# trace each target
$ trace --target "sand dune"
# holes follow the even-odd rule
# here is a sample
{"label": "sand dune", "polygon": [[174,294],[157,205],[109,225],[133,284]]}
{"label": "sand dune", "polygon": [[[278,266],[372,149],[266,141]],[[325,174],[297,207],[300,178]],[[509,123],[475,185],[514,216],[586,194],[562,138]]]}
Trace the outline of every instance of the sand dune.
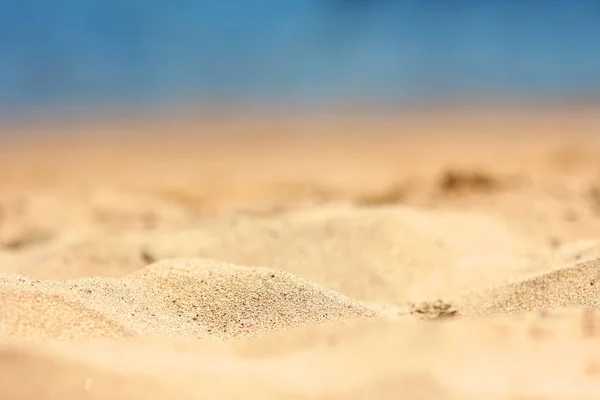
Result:
{"label": "sand dune", "polygon": [[[192,244],[194,237],[207,237],[211,232],[214,239],[202,241],[190,249],[164,248],[165,240],[154,240],[147,245],[148,251],[159,257],[191,251],[198,255],[248,265],[267,265],[299,275],[344,294],[363,301],[398,304],[461,292],[473,285],[490,285],[516,273],[527,271],[527,266],[546,251],[547,245],[522,236],[499,221],[477,213],[459,213],[428,210],[422,211],[400,206],[371,209],[348,207],[326,207],[283,215],[271,219],[251,218],[240,218],[183,233]],[[456,230],[469,231],[471,235],[455,235]],[[498,263],[508,266],[499,272]],[[504,255],[504,260],[490,261]],[[512,272],[509,265],[516,265]]]}
{"label": "sand dune", "polygon": [[[176,259],[162,261],[132,273],[123,279],[89,278],[71,281],[36,281],[21,276],[11,275],[3,277],[3,326],[11,337],[22,337],[37,334],[50,339],[102,337],[124,337],[132,335],[226,339],[263,334],[270,331],[329,321],[375,317],[377,311],[339,294],[287,273],[266,268],[251,268],[216,262],[210,260]],[[62,313],[68,313],[70,320],[64,320]],[[81,325],[88,329],[77,328]]]}
{"label": "sand dune", "polygon": [[3,338],[19,338],[31,340],[58,340],[101,337],[122,337],[131,336],[130,332],[120,324],[111,320],[101,313],[87,307],[72,296],[68,296],[61,292],[55,293],[36,290],[35,284],[27,280],[19,280],[20,285],[14,282],[9,283],[2,279],[1,299],[2,303],[2,321],[0,329]]}
{"label": "sand dune", "polygon": [[600,258],[595,260],[570,267],[566,267],[499,288],[494,288],[465,301],[469,305],[464,308],[470,313],[498,315],[521,313],[525,311],[541,311],[559,308],[574,308],[588,310],[596,310],[600,308],[600,291],[598,287],[600,275]]}
{"label": "sand dune", "polygon": [[[490,285],[537,269],[536,261],[549,256],[549,247],[545,241],[533,240],[512,229],[501,221],[481,213],[420,210],[400,206],[371,209],[351,206],[325,207],[282,214],[275,217],[235,217],[196,223],[194,228],[126,234],[108,237],[77,238],[37,249],[13,264],[12,271],[38,278],[75,278],[92,274],[100,276],[122,276],[154,260],[175,257],[203,257],[245,265],[269,266],[304,277],[335,291],[363,301],[398,304],[459,293],[475,285]],[[468,231],[471,235],[455,235],[458,230]]]}
{"label": "sand dune", "polygon": [[296,326],[334,320],[371,317],[377,314],[368,307],[332,291],[325,290],[317,285],[284,272],[265,268],[247,267],[182,259],[180,260],[165,260],[141,270],[135,272],[128,277],[129,282],[135,281],[139,288],[149,294],[141,296],[148,299],[158,313],[179,316],[179,325],[185,325],[182,320],[187,320],[188,325],[198,325],[207,331],[208,335],[223,338],[232,338],[248,335],[255,335]]}
{"label": "sand dune", "polygon": [[[254,120],[212,122],[178,129],[212,131],[211,140],[131,136],[101,144],[89,138],[79,143],[74,138],[4,147],[0,163],[0,399],[148,398],[353,399],[600,399],[599,335],[600,217],[598,206],[600,155],[597,120],[550,114],[501,122],[498,118],[411,121],[359,119],[342,123],[323,119],[262,122]],[[360,136],[374,130],[382,135]]]}

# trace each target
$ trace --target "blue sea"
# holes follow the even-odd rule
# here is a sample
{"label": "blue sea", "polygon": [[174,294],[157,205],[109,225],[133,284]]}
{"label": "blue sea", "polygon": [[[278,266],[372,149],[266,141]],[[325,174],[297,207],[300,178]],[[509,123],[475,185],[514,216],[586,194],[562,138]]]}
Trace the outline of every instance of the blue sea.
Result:
{"label": "blue sea", "polygon": [[84,105],[165,105],[200,101],[226,103],[329,102],[355,100],[394,101],[464,95],[552,97],[595,94],[600,91],[600,0],[211,0],[199,1],[109,0],[0,0],[0,109],[4,111],[51,107],[74,107]]}

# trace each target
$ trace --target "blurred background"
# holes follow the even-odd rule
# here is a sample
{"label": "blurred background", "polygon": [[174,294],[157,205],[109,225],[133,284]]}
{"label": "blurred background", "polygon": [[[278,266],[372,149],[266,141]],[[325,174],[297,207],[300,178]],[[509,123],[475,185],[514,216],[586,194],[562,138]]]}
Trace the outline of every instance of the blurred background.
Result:
{"label": "blurred background", "polygon": [[597,0],[239,0],[217,0],[162,2],[147,0],[8,0],[0,2],[0,108],[3,118],[24,114],[121,107],[164,109],[206,104],[224,107],[267,106],[272,105],[311,108],[343,104],[385,106],[484,99],[494,102],[578,101],[595,103],[600,87],[600,4]]}
{"label": "blurred background", "polygon": [[[587,181],[571,182],[577,202],[581,193],[596,193],[600,139],[600,0],[207,0],[199,1],[109,0],[0,0],[0,214],[4,198],[14,202],[16,213],[39,200],[42,214],[50,197],[47,215],[30,214],[33,222],[67,214],[70,199],[86,211],[99,195],[119,210],[110,219],[118,222],[137,214],[143,226],[144,212],[137,202],[164,200],[205,216],[237,210],[266,213],[339,201],[365,205],[411,203],[429,206],[462,199],[462,193],[505,193],[503,188],[535,181],[553,189],[540,198],[564,195],[562,187],[554,191],[558,174],[584,170]],[[508,197],[507,209],[519,209],[528,199]],[[555,231],[569,232],[560,222]],[[100,219],[114,211],[99,211]]]}

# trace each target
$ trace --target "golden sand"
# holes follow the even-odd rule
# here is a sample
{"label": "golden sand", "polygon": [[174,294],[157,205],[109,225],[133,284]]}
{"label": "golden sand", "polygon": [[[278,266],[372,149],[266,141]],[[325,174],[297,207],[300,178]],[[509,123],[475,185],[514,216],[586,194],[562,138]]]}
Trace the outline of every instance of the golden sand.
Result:
{"label": "golden sand", "polygon": [[600,185],[600,122],[594,113],[558,112],[424,116],[324,116],[208,119],[204,121],[29,126],[18,134],[46,133],[47,137],[4,142],[0,159],[0,399],[201,399],[486,399],[600,399]]}

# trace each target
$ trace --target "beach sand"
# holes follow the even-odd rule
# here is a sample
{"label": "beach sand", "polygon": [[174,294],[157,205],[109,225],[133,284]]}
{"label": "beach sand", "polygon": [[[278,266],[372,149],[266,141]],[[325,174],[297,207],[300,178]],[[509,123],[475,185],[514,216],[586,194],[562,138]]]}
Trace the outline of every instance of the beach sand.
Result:
{"label": "beach sand", "polygon": [[379,114],[212,116],[158,120],[54,121],[5,126],[0,154],[0,398],[5,399],[288,399],[600,399],[600,180],[600,120],[597,112],[564,109],[521,112],[425,113],[408,116]]}

